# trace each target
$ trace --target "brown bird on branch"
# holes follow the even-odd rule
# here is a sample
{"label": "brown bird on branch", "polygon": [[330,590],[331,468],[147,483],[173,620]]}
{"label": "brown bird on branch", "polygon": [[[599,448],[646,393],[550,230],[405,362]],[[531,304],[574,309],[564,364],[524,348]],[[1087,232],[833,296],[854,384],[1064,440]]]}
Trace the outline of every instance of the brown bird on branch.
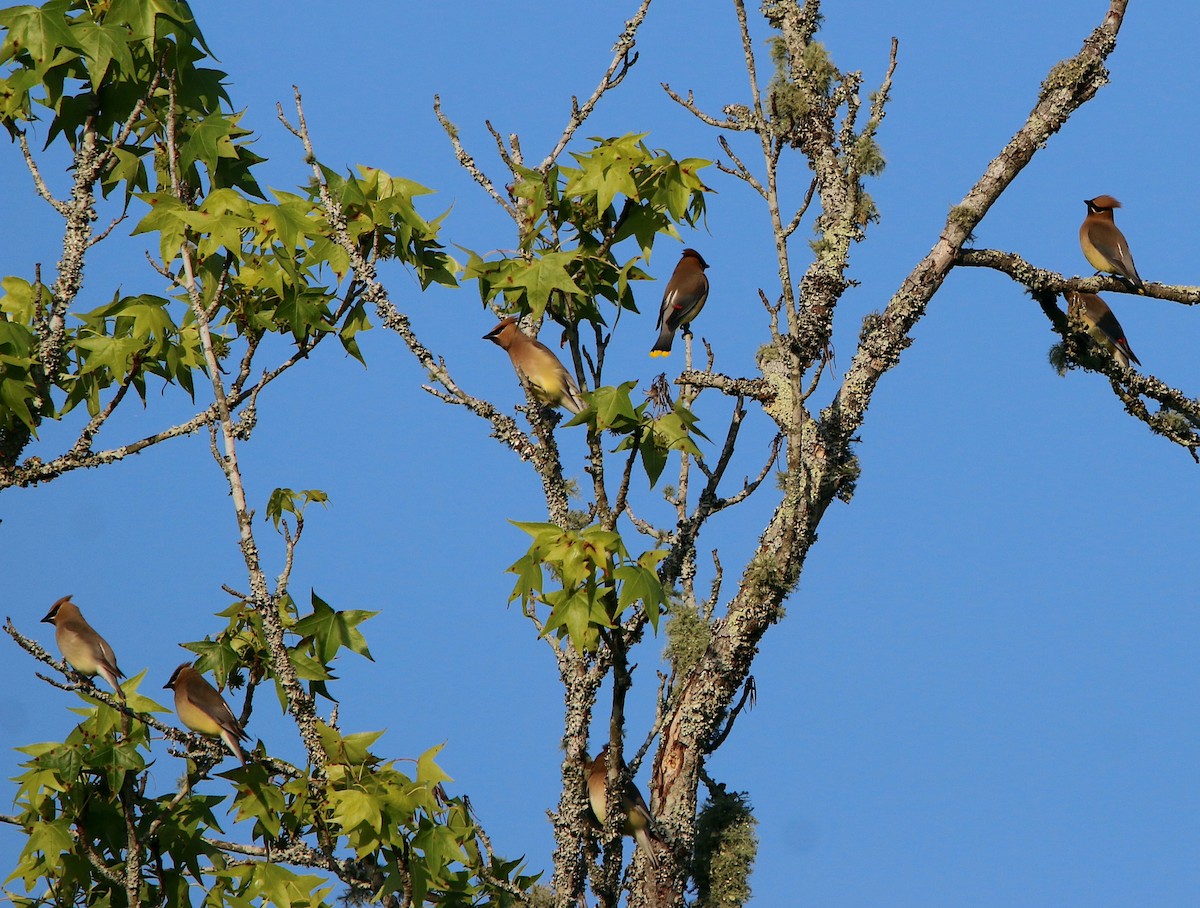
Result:
{"label": "brown bird on branch", "polygon": [[124,701],[125,697],[118,678],[125,677],[117,665],[114,651],[105,639],[99,635],[83,617],[79,609],[71,600],[71,596],[64,596],[54,603],[42,622],[54,625],[56,642],[63,656],[75,670],[88,677],[100,675],[111,685],[118,697]]}
{"label": "brown bird on branch", "polygon": [[1140,293],[1144,293],[1144,285],[1136,269],[1127,241],[1114,222],[1113,210],[1121,206],[1120,202],[1107,194],[1085,201],[1088,212],[1080,228],[1079,236],[1082,250],[1088,262],[1100,273],[1110,273]]}
{"label": "brown bird on branch", "polygon": [[243,765],[248,761],[239,741],[249,739],[226,702],[212,685],[187,662],[177,667],[163,689],[173,689],[176,711],[181,721],[191,730],[207,737],[222,739]]}
{"label": "brown bird on branch", "polygon": [[688,248],[683,251],[682,256],[665,288],[657,324],[660,334],[650,353],[651,356],[666,356],[670,354],[675,332],[682,325],[686,336],[690,333],[690,324],[704,307],[709,291],[709,282],[703,271],[709,266],[696,250]]}
{"label": "brown bird on branch", "polygon": [[[622,829],[623,834],[633,837],[638,846],[644,850],[652,867],[657,868],[658,863],[650,833],[652,822],[648,807],[641,793],[631,781],[626,787],[621,799],[621,809],[626,814]],[[588,776],[588,791],[590,807],[598,822],[602,827],[606,820],[608,756],[609,748],[606,744],[591,763]],[[623,760],[619,770],[626,770]]]}
{"label": "brown bird on branch", "polygon": [[518,376],[528,383],[534,394],[540,401],[552,406],[561,406],[576,415],[586,407],[577,384],[554,353],[539,341],[524,334],[517,325],[517,319],[511,316],[504,319],[482,338],[492,341],[507,352]]}
{"label": "brown bird on branch", "polygon": [[1140,365],[1139,361],[1125,338],[1124,330],[1110,308],[1098,295],[1069,290],[1066,295],[1068,302],[1068,314],[1082,322],[1086,327],[1088,334],[1123,366],[1128,367],[1130,361]]}

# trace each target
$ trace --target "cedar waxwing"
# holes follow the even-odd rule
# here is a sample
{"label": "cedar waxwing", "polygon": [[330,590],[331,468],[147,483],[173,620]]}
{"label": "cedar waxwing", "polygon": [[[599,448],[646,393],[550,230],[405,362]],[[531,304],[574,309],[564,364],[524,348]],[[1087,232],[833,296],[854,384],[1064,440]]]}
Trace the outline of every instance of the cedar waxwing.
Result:
{"label": "cedar waxwing", "polygon": [[99,674],[111,685],[119,698],[126,699],[118,679],[124,676],[117,664],[114,652],[106,640],[97,633],[83,617],[78,607],[72,602],[70,596],[64,596],[54,603],[42,622],[54,625],[56,642],[64,658],[80,673],[89,677]]}
{"label": "cedar waxwing", "polygon": [[669,355],[676,330],[682,325],[686,334],[690,333],[690,323],[700,312],[706,301],[710,284],[703,271],[709,266],[696,250],[688,248],[683,251],[682,256],[665,288],[656,327],[660,328],[660,334],[650,353],[651,356],[665,356]]}
{"label": "cedar waxwing", "polygon": [[[651,817],[643,796],[631,781],[627,786],[621,801],[621,808],[627,815],[621,831],[633,837],[638,845],[645,851],[652,867],[658,867],[658,860],[652,845],[650,834]],[[603,826],[606,817],[607,763],[609,748],[606,744],[590,765],[588,777],[588,792],[591,809],[599,823]],[[621,771],[626,769],[622,761]]]}
{"label": "cedar waxwing", "polygon": [[1128,367],[1130,360],[1139,365],[1140,363],[1127,341],[1122,327],[1110,308],[1098,295],[1074,291],[1068,291],[1066,295],[1068,302],[1068,314],[1082,321],[1087,326],[1087,332],[1123,366]]}
{"label": "cedar waxwing", "polygon": [[586,407],[576,383],[556,356],[547,346],[523,333],[517,325],[517,318],[509,316],[498,323],[483,339],[491,340],[507,352],[518,375],[528,383],[539,400],[551,406],[561,406],[576,415]]}
{"label": "cedar waxwing", "polygon": [[1087,260],[1098,271],[1113,274],[1139,292],[1144,292],[1144,285],[1137,272],[1132,256],[1125,238],[1114,222],[1113,209],[1121,206],[1120,202],[1107,194],[1085,201],[1088,212],[1080,228],[1080,244]]}
{"label": "cedar waxwing", "polygon": [[246,763],[246,757],[238,739],[249,739],[229,706],[216,690],[188,663],[184,663],[175,670],[163,689],[173,689],[176,711],[181,721],[191,730],[212,738],[220,737],[242,764]]}

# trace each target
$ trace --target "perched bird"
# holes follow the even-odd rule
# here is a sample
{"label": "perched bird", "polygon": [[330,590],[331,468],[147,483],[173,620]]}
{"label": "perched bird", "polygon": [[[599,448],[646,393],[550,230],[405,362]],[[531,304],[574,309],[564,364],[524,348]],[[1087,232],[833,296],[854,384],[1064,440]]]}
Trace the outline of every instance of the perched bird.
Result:
{"label": "perched bird", "polygon": [[64,596],[54,603],[42,622],[54,625],[56,642],[63,656],[78,672],[89,677],[99,674],[112,686],[118,697],[126,699],[118,679],[124,676],[117,664],[115,654],[106,640],[98,634],[84,618],[69,596]]}
{"label": "perched bird", "polygon": [[651,356],[669,356],[676,330],[682,325],[686,334],[690,332],[690,324],[703,308],[709,292],[709,283],[704,273],[708,265],[696,250],[688,248],[683,251],[682,256],[665,288],[657,324],[660,334],[650,353]]}
{"label": "perched bird", "polygon": [[175,706],[179,718],[188,728],[205,736],[222,739],[242,764],[246,764],[246,756],[239,742],[248,738],[229,706],[216,690],[187,662],[175,669],[164,689],[173,689]]}
{"label": "perched bird", "polygon": [[517,325],[517,318],[509,316],[498,323],[483,339],[491,340],[507,352],[518,375],[527,382],[539,400],[551,406],[561,406],[575,415],[585,408],[578,386],[554,353],[545,345],[523,333]]}
{"label": "perched bird", "polygon": [[[650,835],[651,817],[643,796],[631,781],[626,787],[621,800],[621,807],[626,815],[622,830],[625,835],[630,835],[645,852],[652,867],[658,867],[658,860],[652,845]],[[609,748],[606,744],[591,763],[588,776],[588,791],[590,807],[600,825],[604,824],[606,819],[607,775],[607,763]],[[622,771],[626,768],[622,762]]]}
{"label": "perched bird", "polygon": [[1139,365],[1140,363],[1127,341],[1122,327],[1110,308],[1098,295],[1068,290],[1067,295],[1069,316],[1076,318],[1086,325],[1088,334],[1113,356],[1123,366],[1128,367],[1130,360]]}
{"label": "perched bird", "polygon": [[1080,228],[1079,238],[1083,253],[1090,264],[1100,272],[1113,274],[1139,292],[1144,292],[1144,285],[1136,270],[1132,256],[1125,238],[1114,222],[1113,209],[1121,206],[1119,201],[1107,194],[1085,201],[1088,212]]}

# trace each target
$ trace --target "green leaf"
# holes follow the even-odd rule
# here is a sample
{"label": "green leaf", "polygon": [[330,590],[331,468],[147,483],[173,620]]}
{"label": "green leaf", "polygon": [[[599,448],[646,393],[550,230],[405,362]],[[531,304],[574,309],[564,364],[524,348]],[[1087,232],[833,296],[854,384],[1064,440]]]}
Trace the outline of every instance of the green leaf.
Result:
{"label": "green leaf", "polygon": [[143,233],[160,232],[160,256],[164,264],[173,261],[182,245],[185,234],[190,225],[189,218],[191,214],[180,201],[168,193],[143,193],[138,196],[150,206],[150,211],[135,227],[130,234],[135,235]]}
{"label": "green leaf", "polygon": [[66,17],[70,4],[69,0],[53,0],[40,8],[31,6],[21,6],[0,10],[0,26],[5,32],[5,50],[10,53],[27,52],[39,71],[43,71],[59,47],[78,48]]}
{"label": "green leaf", "polygon": [[260,764],[248,764],[219,774],[235,783],[236,791],[234,798],[235,823],[247,818],[253,818],[270,837],[277,837],[282,829],[282,816],[288,808],[288,803],[282,791],[273,784],[265,767]]}
{"label": "green leaf", "polygon": [[[598,615],[593,611],[593,599],[584,588],[575,591],[549,594],[544,598],[552,605],[552,609],[544,624],[542,636],[563,629],[576,650],[581,653],[595,649],[598,641],[598,635],[593,625],[612,627],[611,623],[602,612]],[[598,617],[602,620],[594,621]]]}
{"label": "green leaf", "polygon": [[28,852],[39,851],[47,855],[56,857],[62,852],[72,852],[74,848],[74,839],[69,818],[60,818],[49,822],[42,822],[34,823],[30,829],[24,850]]}
{"label": "green leaf", "polygon": [[89,64],[88,68],[92,90],[98,92],[111,64],[114,59],[117,63],[116,72],[127,74],[134,69],[133,58],[127,43],[129,37],[127,29],[118,25],[100,24],[82,17],[71,22],[70,30],[74,39],[82,50]]}
{"label": "green leaf", "polygon": [[452,778],[439,767],[434,760],[438,753],[444,748],[445,744],[440,744],[422,753],[417,762],[417,782],[431,786],[446,782],[453,782]]}
{"label": "green leaf", "polygon": [[643,441],[639,446],[638,452],[640,456],[643,468],[646,473],[651,487],[655,485],[663,472],[667,461],[667,452],[665,448],[658,445],[651,438]]}
{"label": "green leaf", "polygon": [[236,156],[231,136],[235,133],[236,128],[234,120],[220,111],[215,111],[206,115],[202,120],[190,124],[190,135],[180,148],[180,160],[183,167],[189,167],[196,161],[202,162],[210,173],[216,169],[219,158]]}
{"label": "green leaf", "polygon": [[531,599],[542,590],[543,577],[540,560],[534,553],[529,553],[509,567],[508,572],[516,574],[518,578],[512,593],[509,597],[509,601],[521,597],[523,607],[527,606]]}
{"label": "green leaf", "polygon": [[576,253],[566,252],[547,252],[508,276],[501,286],[507,293],[512,292],[520,299],[525,300],[535,320],[543,315],[552,293],[575,294],[582,292],[569,273],[568,266],[573,264],[577,257]]}
{"label": "green leaf", "polygon": [[296,492],[289,488],[275,488],[269,497],[266,509],[266,518],[273,521],[276,530],[280,530],[280,525],[284,512],[301,516],[308,504],[314,502],[321,504],[328,507],[328,495],[321,490],[313,489]]}
{"label": "green leaf", "polygon": [[364,304],[360,301],[352,306],[343,320],[342,327],[339,331],[339,337],[346,351],[365,366],[366,364],[356,339],[356,335],[362,331],[369,330],[371,325],[366,313]]}
{"label": "green leaf", "polygon": [[[640,563],[636,565],[625,565],[618,567],[614,573],[621,586],[617,605],[621,611],[638,602],[642,603],[653,628],[657,632],[659,618],[669,605],[669,598],[662,586],[655,571]],[[659,559],[666,556],[666,551],[655,551]]]}
{"label": "green leaf", "polygon": [[377,833],[382,828],[382,816],[379,806],[374,797],[362,791],[351,789],[331,791],[328,796],[332,812],[333,820],[347,830],[351,830],[363,823]]}
{"label": "green leaf", "polygon": [[591,393],[591,404],[595,411],[596,427],[598,431],[611,431],[620,434],[629,434],[641,424],[641,413],[644,408],[635,408],[631,399],[631,393],[637,383],[631,380],[618,386],[601,386]]}
{"label": "green leaf", "polygon": [[451,831],[440,825],[428,825],[421,828],[413,839],[413,849],[423,857],[424,875],[434,881],[446,880],[448,867],[452,864],[463,862],[466,858],[465,854]]}
{"label": "green leaf", "polygon": [[[26,325],[31,324],[37,307],[34,301],[34,286],[22,277],[7,277],[0,281],[0,288],[4,289],[5,296],[0,296],[0,312],[4,313],[12,320]],[[46,289],[42,288],[43,297],[48,295]]]}
{"label": "green leaf", "polygon": [[326,664],[335,658],[339,649],[344,647],[373,661],[365,639],[356,626],[375,616],[379,612],[361,610],[335,611],[313,591],[311,595],[313,612],[296,623],[292,629],[296,634],[313,637],[318,658]]}
{"label": "green leaf", "polygon": [[324,899],[333,889],[324,877],[312,874],[299,874],[279,864],[265,861],[258,861],[246,866],[250,869],[250,893],[276,908],[310,908],[324,904]]}
{"label": "green leaf", "polygon": [[560,534],[563,530],[555,524],[546,522],[523,522],[510,520],[509,522],[514,526],[530,535],[538,540],[554,535]]}
{"label": "green leaf", "polygon": [[346,766],[360,766],[378,761],[370,752],[369,748],[385,733],[381,731],[344,735],[322,722],[317,721],[317,729],[327,756],[331,762]]}
{"label": "green leaf", "polygon": [[295,195],[276,191],[275,196],[280,200],[278,204],[259,203],[252,206],[255,219],[260,225],[274,232],[285,247],[295,249],[309,236],[320,236],[321,222],[316,218],[320,213],[313,202]]}

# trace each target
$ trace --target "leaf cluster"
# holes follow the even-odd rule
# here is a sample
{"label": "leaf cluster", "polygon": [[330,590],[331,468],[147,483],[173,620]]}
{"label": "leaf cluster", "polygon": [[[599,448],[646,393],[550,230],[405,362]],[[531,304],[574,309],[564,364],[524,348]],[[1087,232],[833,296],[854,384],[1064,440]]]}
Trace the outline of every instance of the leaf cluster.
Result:
{"label": "leaf cluster", "polygon": [[654,416],[654,404],[649,398],[635,407],[630,394],[637,383],[628,382],[617,386],[603,386],[591,394],[591,410],[579,415],[574,421],[592,420],[597,430],[623,436],[614,451],[636,451],[652,486],[657,482],[665,466],[670,451],[678,451],[700,457],[700,452],[691,436],[708,437],[697,427],[698,417],[681,401],[675,401],[670,410]]}
{"label": "leaf cluster", "polygon": [[[483,304],[496,303],[504,311],[540,319],[545,313],[562,325],[607,324],[598,301],[605,300],[618,309],[637,311],[630,282],[649,279],[638,263],[648,257],[660,233],[678,238],[677,224],[697,225],[705,214],[705,186],[698,173],[711,162],[693,158],[677,160],[665,151],[648,149],[641,134],[604,139],[592,137],[593,148],[572,155],[578,167],[554,164],[544,170],[519,168],[509,193],[519,215],[520,245],[515,255],[488,260],[470,251],[463,278],[477,280]],[[637,253],[627,258],[618,255],[614,247],[630,238],[636,242]]]}
{"label": "leaf cluster", "polygon": [[[337,679],[331,666],[343,648],[373,661],[365,638],[358,626],[379,612],[355,609],[337,611],[318,595],[311,592],[311,611],[301,614],[291,596],[286,594],[276,605],[283,617],[288,635],[297,639],[287,645],[287,656],[299,679],[308,683],[308,693],[333,700],[326,683]],[[185,648],[197,654],[196,669],[202,672],[212,671],[221,686],[240,687],[244,680],[242,673],[248,671],[249,681],[255,684],[272,675],[270,654],[260,612],[247,601],[239,599],[218,615],[228,620],[227,627],[213,638],[182,644]],[[276,686],[281,706],[286,704],[286,693],[278,682]]]}
{"label": "leaf cluster", "polygon": [[[27,893],[49,884],[59,904],[129,904],[131,879],[142,902],[167,906],[267,904],[324,906],[332,904],[331,870],[355,893],[370,899],[401,892],[414,901],[453,905],[509,904],[511,891],[529,889],[538,878],[525,873],[520,862],[500,860],[480,845],[478,829],[464,799],[447,797],[442,786],[452,779],[435,763],[440,745],[419,756],[412,775],[371,751],[383,732],[350,733],[318,720],[317,729],[324,756],[323,773],[297,769],[265,755],[261,742],[251,762],[217,774],[228,786],[225,794],[202,793],[197,786],[213,765],[207,753],[189,761],[186,782],[176,791],[151,793],[152,729],[144,717],[167,709],[138,692],[144,673],[126,682],[126,712],[86,697],[81,721],[62,743],[49,742],[20,748],[28,757],[17,780],[16,820],[26,833],[25,845],[5,885],[18,882]],[[298,669],[319,666],[323,675],[312,687],[323,692],[331,662],[343,648],[371,658],[358,626],[375,612],[335,611],[314,594],[312,612],[297,617],[290,600],[283,610],[294,617],[288,629],[300,639],[287,653]],[[249,667],[251,686],[270,673],[255,612],[240,601],[223,613],[230,625],[216,640],[186,644],[198,655],[197,668],[215,673],[221,686],[241,686],[241,671]],[[231,851],[219,812],[223,807],[245,843]],[[239,848],[267,860],[234,860]],[[9,893],[17,904],[34,905],[38,899]],[[129,877],[124,867],[145,868]]]}
{"label": "leaf cluster", "polygon": [[[362,361],[356,334],[371,327],[356,284],[348,282],[349,256],[336,239],[315,186],[303,193],[263,192],[253,172],[264,160],[251,150],[252,136],[230,106],[225,73],[202,65],[209,52],[187,5],[173,0],[108,0],[105,4],[56,0],[43,6],[0,9],[0,122],[20,136],[31,120],[49,117],[47,144],[61,138],[72,149],[79,211],[66,202],[55,203],[84,242],[98,214],[88,203],[94,188],[121,199],[120,220],[132,205],[146,208],[131,233],[152,237],[161,273],[173,279],[174,295],[114,292],[109,304],[78,311],[71,282],[43,285],[30,275],[4,277],[0,312],[0,433],[21,427],[34,436],[42,419],[60,419],[82,402],[93,419],[102,412],[106,389],[133,387],[145,402],[147,377],[154,376],[192,395],[197,374],[207,372],[196,333],[197,306],[202,307],[223,356],[242,352],[245,369],[264,334],[283,335],[302,356],[326,335],[335,334],[346,351]],[[423,288],[431,283],[454,284],[458,266],[437,243],[438,221],[428,221],[417,212],[414,200],[430,190],[373,168],[342,176],[325,169],[325,181],[350,219],[345,229],[373,257],[395,258],[414,268]],[[58,343],[46,345],[50,335],[62,332]]]}
{"label": "leaf cluster", "polygon": [[[617,629],[626,614],[638,608],[654,628],[670,603],[654,568],[668,553],[657,549],[648,550],[633,560],[617,532],[593,526],[580,530],[568,530],[551,523],[512,522],[534,539],[525,555],[508,569],[518,577],[509,601],[519,598],[524,612],[540,621],[542,636],[553,634],[560,640],[567,638],[579,653],[596,651],[603,631]],[[538,605],[549,609],[548,614],[537,615]],[[553,581],[547,582],[547,570]]]}

